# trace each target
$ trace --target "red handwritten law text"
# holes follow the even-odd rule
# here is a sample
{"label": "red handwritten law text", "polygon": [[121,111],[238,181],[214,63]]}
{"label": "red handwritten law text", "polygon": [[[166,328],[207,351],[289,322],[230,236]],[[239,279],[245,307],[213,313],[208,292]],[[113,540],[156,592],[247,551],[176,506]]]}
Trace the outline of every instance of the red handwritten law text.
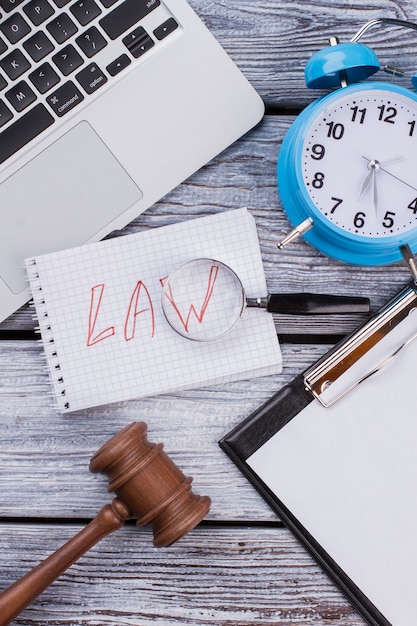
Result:
{"label": "red handwritten law text", "polygon": [[[146,286],[142,281],[138,281],[133,291],[128,305],[124,323],[124,337],[125,341],[129,341],[133,339],[136,333],[138,316],[146,312],[150,312],[150,336],[153,337],[155,330],[155,320],[154,309],[151,297]],[[105,284],[100,284],[92,287],[91,291],[88,324],[87,346],[90,347],[111,337],[116,333],[115,326],[110,326],[97,332],[96,330],[97,322],[102,305]],[[143,299],[145,302],[145,306],[140,306]]]}
{"label": "red handwritten law text", "polygon": [[[138,282],[132,294],[128,308],[124,328],[124,337],[126,341],[132,340],[135,336],[137,320],[138,316],[143,313],[149,311],[151,312],[151,337],[153,337],[155,332],[155,319],[153,303],[146,285],[141,281]],[[139,302],[141,298],[141,292],[143,297],[149,306],[144,308],[139,308]]]}
{"label": "red handwritten law text", "polygon": [[[189,304],[188,312],[184,317],[176,303],[174,295],[170,284],[167,285],[166,297],[173,307],[181,324],[186,332],[189,332],[189,326],[192,315],[193,315],[200,324],[203,322],[206,311],[212,296],[219,269],[218,266],[212,265],[210,269],[204,300],[199,312],[194,304]],[[163,286],[165,279],[163,279],[160,281]]]}
{"label": "red handwritten law text", "polygon": [[[150,315],[139,319],[144,319],[149,326],[149,335],[152,339],[155,334],[155,310],[150,292],[143,281],[138,281],[134,288],[127,306],[123,327],[123,337],[126,342],[133,340],[137,332],[139,317],[146,313]],[[116,324],[100,329],[99,319],[102,307],[108,306],[112,307],[111,294],[104,297],[106,288],[104,282],[91,287],[91,292],[88,319],[87,347],[91,347],[110,338],[116,334]],[[213,265],[210,269],[203,302],[201,306],[197,306],[192,302],[183,308],[187,311],[185,314],[181,312],[176,302],[174,294],[169,283],[166,295],[184,329],[188,332],[190,321],[193,315],[199,323],[203,322],[212,295],[218,272],[218,267]],[[164,276],[160,281],[162,288],[168,278]]]}
{"label": "red handwritten law text", "polygon": [[114,335],[115,333],[115,327],[111,326],[95,334],[96,325],[98,316],[102,301],[105,285],[103,284],[95,285],[91,290],[91,296],[88,325],[88,333],[87,346],[92,346]]}

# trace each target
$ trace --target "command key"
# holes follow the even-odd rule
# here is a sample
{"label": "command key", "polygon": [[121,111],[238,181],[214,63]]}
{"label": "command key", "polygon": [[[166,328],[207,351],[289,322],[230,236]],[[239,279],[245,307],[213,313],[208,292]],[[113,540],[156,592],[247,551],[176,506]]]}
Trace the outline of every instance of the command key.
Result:
{"label": "command key", "polygon": [[81,92],[72,81],[69,81],[47,97],[47,101],[53,110],[59,117],[63,116],[84,100],[84,97]]}

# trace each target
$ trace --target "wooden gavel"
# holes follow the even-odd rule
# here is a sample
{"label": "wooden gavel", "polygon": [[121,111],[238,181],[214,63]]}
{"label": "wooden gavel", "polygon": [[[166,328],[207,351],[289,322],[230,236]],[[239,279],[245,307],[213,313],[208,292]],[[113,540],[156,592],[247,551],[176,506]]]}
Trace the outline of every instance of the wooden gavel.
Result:
{"label": "wooden gavel", "polygon": [[131,517],[137,518],[137,526],[152,525],[154,537],[153,542],[157,548],[171,545],[195,527],[206,515],[210,506],[210,497],[195,495],[191,489],[192,478],[187,478],[163,450],[163,444],[152,444],[146,439],[147,425],[143,422],[135,422],[126,427],[108,441],[91,459],[89,470],[106,474],[109,479],[108,491],[114,491],[117,496],[111,503],[104,506],[92,522],[54,553],[0,594],[0,626],[6,626],[61,574],[102,538],[123,526],[124,522]]}

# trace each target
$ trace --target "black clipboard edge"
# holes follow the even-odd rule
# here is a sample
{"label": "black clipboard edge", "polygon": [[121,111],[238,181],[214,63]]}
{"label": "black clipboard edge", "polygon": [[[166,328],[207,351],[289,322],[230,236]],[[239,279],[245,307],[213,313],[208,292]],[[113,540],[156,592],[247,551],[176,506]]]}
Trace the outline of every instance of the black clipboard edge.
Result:
{"label": "black clipboard edge", "polygon": [[[242,422],[219,441],[219,445],[269,505],[278,515],[282,521],[333,581],[353,606],[368,622],[372,626],[393,626],[369,599],[346,574],[275,494],[266,485],[246,462],[248,458],[313,400],[310,394],[305,390],[303,382],[304,378],[303,373],[285,386]],[[292,393],[296,394],[291,402]]]}
{"label": "black clipboard edge", "polygon": [[225,442],[229,448],[235,452],[238,457],[245,460],[265,443],[313,400],[313,396],[306,391],[304,383],[304,373],[282,388],[249,416],[219,442],[220,446]]}

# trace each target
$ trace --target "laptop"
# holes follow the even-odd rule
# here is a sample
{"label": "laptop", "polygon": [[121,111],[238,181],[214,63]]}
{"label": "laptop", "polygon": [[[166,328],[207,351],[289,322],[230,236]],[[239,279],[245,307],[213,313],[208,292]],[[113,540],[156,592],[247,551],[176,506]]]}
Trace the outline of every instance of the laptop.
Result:
{"label": "laptop", "polygon": [[23,263],[24,258],[99,240],[111,232],[122,228],[259,122],[265,112],[262,100],[185,0],[0,0],[0,322],[30,299]]}

